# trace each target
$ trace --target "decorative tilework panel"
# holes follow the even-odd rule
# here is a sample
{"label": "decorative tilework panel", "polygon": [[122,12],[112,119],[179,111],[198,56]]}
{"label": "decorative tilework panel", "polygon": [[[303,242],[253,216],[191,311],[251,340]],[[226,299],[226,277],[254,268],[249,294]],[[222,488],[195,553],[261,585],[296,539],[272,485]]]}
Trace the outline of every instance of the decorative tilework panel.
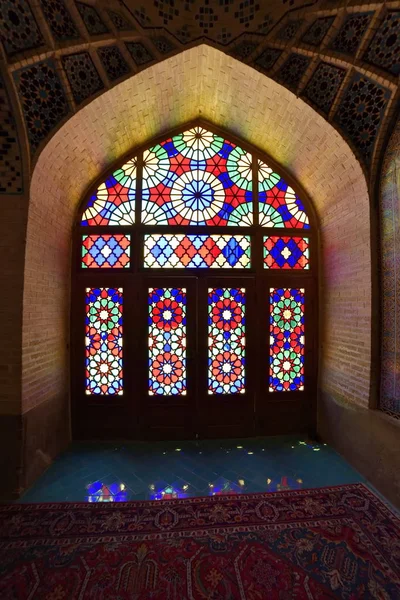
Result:
{"label": "decorative tilework panel", "polygon": [[335,37],[330,45],[331,48],[342,53],[350,55],[355,54],[359,46],[366,31],[373,14],[371,11],[366,13],[360,13],[348,15],[344,21],[338,33]]}
{"label": "decorative tilework panel", "polygon": [[36,48],[44,45],[44,40],[32,11],[27,0],[3,0],[0,3],[0,26],[2,35],[1,38],[7,55],[11,56],[19,52]]}
{"label": "decorative tilework panel", "polygon": [[123,56],[118,46],[112,45],[114,46],[106,46],[98,49],[98,54],[104,68],[110,81],[113,81],[129,73],[130,72],[130,68]]}
{"label": "decorative tilework panel", "polygon": [[346,72],[345,70],[334,66],[327,63],[321,62],[315,70],[304,91],[304,96],[325,113],[327,115],[336,97],[345,76]]}
{"label": "decorative tilework panel", "polygon": [[158,15],[162,21],[164,25],[168,25],[174,18],[179,16],[178,3],[173,0],[154,0],[154,5],[158,10]]}
{"label": "decorative tilework panel", "polygon": [[134,29],[134,28],[133,24],[129,21],[120,13],[118,13],[114,11],[108,10],[110,11],[107,11],[110,18],[113,24],[117,30],[121,31],[125,31]]}
{"label": "decorative tilework panel", "polygon": [[261,7],[260,3],[259,3],[254,0],[245,0],[240,2],[237,8],[233,14],[240,24],[245,26],[247,28],[251,23],[254,19],[257,13],[260,12]]}
{"label": "decorative tilework panel", "polygon": [[23,111],[30,144],[33,152],[50,131],[70,112],[62,83],[58,75],[56,65],[52,58],[47,60],[37,63],[14,72],[14,77]]}
{"label": "decorative tilework panel", "polygon": [[62,57],[62,62],[69,82],[71,86],[71,90],[76,103],[79,104],[100,90],[104,87],[102,81],[88,52],[82,52]]}
{"label": "decorative tilework panel", "polygon": [[161,54],[167,54],[172,51],[176,49],[176,46],[166,37],[162,36],[158,36],[150,39],[152,41],[154,45],[160,53]]}
{"label": "decorative tilework panel", "polygon": [[264,268],[269,269],[282,269],[309,270],[309,238],[282,236],[284,237],[272,236],[263,238],[264,253],[263,257],[264,263]]}
{"label": "decorative tilework panel", "polygon": [[250,56],[254,52],[258,46],[257,42],[246,41],[242,41],[232,49],[230,53],[232,56],[240,60],[244,60]]}
{"label": "decorative tilework panel", "polygon": [[319,46],[325,37],[334,21],[335,17],[325,17],[317,19],[306,32],[301,41],[314,46]]}
{"label": "decorative tilework panel", "polygon": [[345,92],[342,100],[335,115],[335,120],[349,137],[353,143],[363,156],[367,162],[370,160],[386,106],[391,94],[389,90],[381,86],[374,81],[356,72],[350,82]]}
{"label": "decorative tilework panel", "polygon": [[99,268],[128,268],[130,265],[130,254],[131,236],[122,234],[91,234],[82,236],[81,257],[81,267],[94,269]]}
{"label": "decorative tilework panel", "polygon": [[62,41],[74,39],[78,39],[80,36],[79,32],[68,10],[67,9],[63,0],[41,0],[41,7],[54,37],[57,41]]}
{"label": "decorative tilework panel", "polygon": [[400,296],[400,148],[400,119],[398,121],[388,145],[383,164],[380,191],[380,215],[381,269],[380,273],[381,281],[382,332],[381,349],[381,375],[380,408],[395,416],[400,417],[400,304],[397,300]]}
{"label": "decorative tilework panel", "polygon": [[144,236],[144,266],[148,268],[230,268],[250,268],[251,258],[251,244],[249,236],[237,235],[175,234],[153,234]]}
{"label": "decorative tilework panel", "polygon": [[126,46],[136,64],[140,66],[148,63],[152,61],[154,57],[150,53],[148,49],[142,44],[138,42],[126,42]]}
{"label": "decorative tilework panel", "polygon": [[3,81],[0,77],[0,194],[19,194],[23,191],[22,166],[18,137],[10,101]]}
{"label": "decorative tilework panel", "polygon": [[400,11],[390,11],[386,16],[374,37],[364,56],[365,60],[370,63],[388,71],[396,75],[400,74]]}
{"label": "decorative tilework panel", "polygon": [[274,48],[266,48],[261,54],[255,61],[255,64],[262,69],[267,71],[272,68],[282,53],[282,50]]}
{"label": "decorative tilework panel", "polygon": [[287,59],[280,69],[277,74],[277,79],[293,90],[297,88],[302,78],[302,77],[309,65],[311,60],[310,58],[299,54],[293,53]]}
{"label": "decorative tilework panel", "polygon": [[146,8],[142,5],[140,7],[134,10],[134,14],[136,18],[143,27],[147,27],[151,26],[151,20],[147,14]]}
{"label": "decorative tilework panel", "polygon": [[304,22],[304,21],[300,19],[295,21],[291,21],[287,23],[278,31],[277,38],[282,41],[289,41],[293,39],[300,28]]}
{"label": "decorative tilework panel", "polygon": [[110,32],[109,30],[94,7],[80,2],[76,2],[76,5],[84,23],[86,28],[91,35],[98,35]]}

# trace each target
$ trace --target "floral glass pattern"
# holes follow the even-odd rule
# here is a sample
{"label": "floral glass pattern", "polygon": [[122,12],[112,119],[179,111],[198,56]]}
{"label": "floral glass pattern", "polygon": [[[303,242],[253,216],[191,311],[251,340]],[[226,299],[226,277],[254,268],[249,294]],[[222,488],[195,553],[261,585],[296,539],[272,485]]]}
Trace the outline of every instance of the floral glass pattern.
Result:
{"label": "floral glass pattern", "polygon": [[269,392],[300,391],[304,390],[304,353],[305,335],[304,312],[304,302],[305,292],[303,288],[270,288],[270,357],[269,380]]}
{"label": "floral glass pattern", "polygon": [[148,391],[149,395],[161,395],[165,396],[178,395],[186,395],[186,292],[186,288],[149,288],[148,299],[149,316],[148,321],[149,367],[149,384]]}
{"label": "floral glass pattern", "polygon": [[251,245],[250,236],[234,235],[170,234],[153,234],[144,236],[144,266],[148,268],[176,268],[180,269],[187,268],[249,268],[251,261],[250,257]]}
{"label": "floral glass pattern", "polygon": [[309,270],[309,239],[305,237],[304,238],[296,237],[285,237],[272,236],[263,238],[264,256],[264,268],[271,269],[300,269]]}
{"label": "floral glass pattern", "polygon": [[245,329],[246,325],[245,312],[245,288],[208,288],[208,394],[236,394],[245,392]]}
{"label": "floral glass pattern", "polygon": [[172,137],[144,152],[143,160],[142,223],[154,225],[218,225],[249,226],[253,223],[252,210],[252,155],[220,136],[212,133],[198,126],[190,130]]}
{"label": "floral glass pattern", "polygon": [[86,288],[86,317],[85,321],[86,327],[86,395],[123,395],[123,351],[122,347],[123,331],[123,288],[104,288]]}
{"label": "floral glass pattern", "polygon": [[98,188],[96,192],[89,200],[82,216],[81,225],[87,225],[91,226],[102,225],[116,226],[121,225],[132,225],[135,221],[136,173],[136,158],[134,158],[112,173]]}
{"label": "floral glass pattern", "polygon": [[81,264],[82,268],[128,268],[130,265],[130,252],[131,236],[120,234],[92,234],[82,236],[81,257]]}
{"label": "floral glass pattern", "polygon": [[268,227],[291,228],[309,228],[309,221],[302,202],[293,189],[271,168],[259,159],[258,166],[259,217],[260,225]]}

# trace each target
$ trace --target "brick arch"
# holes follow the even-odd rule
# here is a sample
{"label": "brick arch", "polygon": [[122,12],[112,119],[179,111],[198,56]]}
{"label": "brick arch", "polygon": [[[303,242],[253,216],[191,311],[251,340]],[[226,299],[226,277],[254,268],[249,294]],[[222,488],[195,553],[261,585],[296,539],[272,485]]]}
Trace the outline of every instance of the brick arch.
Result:
{"label": "brick arch", "polygon": [[321,385],[325,391],[364,406],[368,406],[369,392],[371,304],[370,213],[367,185],[362,169],[350,148],[337,131],[309,106],[289,91],[264,75],[209,46],[201,45],[183,52],[153,66],[112,88],[79,111],[57,132],[40,154],[32,177],[26,249],[23,330],[23,412],[46,401],[54,405],[54,414],[60,414],[68,405],[69,375],[68,371],[69,299],[71,232],[77,208],[85,192],[107,167],[134,147],[164,132],[196,118],[201,117],[237,135],[270,155],[302,185],[312,200],[320,222],[322,253]]}

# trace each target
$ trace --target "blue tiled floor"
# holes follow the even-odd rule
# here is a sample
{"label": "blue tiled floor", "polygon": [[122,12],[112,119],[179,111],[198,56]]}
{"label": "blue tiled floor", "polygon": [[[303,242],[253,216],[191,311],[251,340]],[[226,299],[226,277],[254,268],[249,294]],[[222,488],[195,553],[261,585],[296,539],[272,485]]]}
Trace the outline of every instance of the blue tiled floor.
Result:
{"label": "blue tiled floor", "polygon": [[37,482],[21,497],[20,502],[80,501],[136,500],[208,495],[235,492],[260,492],[337,485],[364,481],[363,477],[327,445],[314,443],[299,437],[271,437],[265,438],[234,440],[208,440],[196,442],[116,443],[73,443],[67,452],[58,458]]}

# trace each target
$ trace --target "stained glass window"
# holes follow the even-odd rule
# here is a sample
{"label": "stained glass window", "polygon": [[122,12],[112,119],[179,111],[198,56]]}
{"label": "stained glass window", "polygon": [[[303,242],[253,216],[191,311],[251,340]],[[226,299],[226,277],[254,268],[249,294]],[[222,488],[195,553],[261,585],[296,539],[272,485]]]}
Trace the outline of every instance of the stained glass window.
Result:
{"label": "stained glass window", "polygon": [[304,319],[304,288],[270,288],[270,353],[269,392],[304,390],[304,346],[305,342]]}
{"label": "stained glass window", "polygon": [[252,224],[252,159],[251,154],[220,136],[212,133],[199,126],[172,137],[144,152],[143,161],[142,222],[146,224],[169,225],[235,225],[248,226]]}
{"label": "stained glass window", "polygon": [[104,234],[102,235],[93,234],[82,236],[81,256],[82,260],[81,264],[82,268],[127,268],[130,264],[130,250],[131,236],[120,234]]}
{"label": "stained glass window", "polygon": [[132,225],[135,221],[136,174],[136,158],[133,158],[120,168],[113,172],[98,188],[95,194],[91,196],[82,217],[81,224],[90,226],[101,225],[107,225],[111,226],[122,225]]}
{"label": "stained glass window", "polygon": [[208,394],[236,394],[245,392],[245,329],[246,325],[245,314],[245,288],[208,288]]}
{"label": "stained glass window", "polygon": [[166,396],[173,395],[186,395],[186,288],[150,288],[148,296],[149,315],[148,320],[149,366],[149,394]]}
{"label": "stained glass window", "polygon": [[290,228],[309,228],[309,221],[302,202],[295,192],[282,178],[263,162],[258,159],[258,181],[259,203],[259,219],[260,225],[269,227]]}
{"label": "stained glass window", "polygon": [[234,235],[158,234],[144,236],[144,266],[150,268],[250,268],[250,253],[251,247],[250,236]]}
{"label": "stained glass window", "polygon": [[264,237],[263,246],[264,244],[264,267],[272,269],[309,269],[309,239],[297,237],[282,237],[273,236],[269,237]]}
{"label": "stained glass window", "polygon": [[123,327],[123,290],[119,288],[106,288],[86,288],[86,394],[111,395],[123,395],[123,351],[122,347]]}

